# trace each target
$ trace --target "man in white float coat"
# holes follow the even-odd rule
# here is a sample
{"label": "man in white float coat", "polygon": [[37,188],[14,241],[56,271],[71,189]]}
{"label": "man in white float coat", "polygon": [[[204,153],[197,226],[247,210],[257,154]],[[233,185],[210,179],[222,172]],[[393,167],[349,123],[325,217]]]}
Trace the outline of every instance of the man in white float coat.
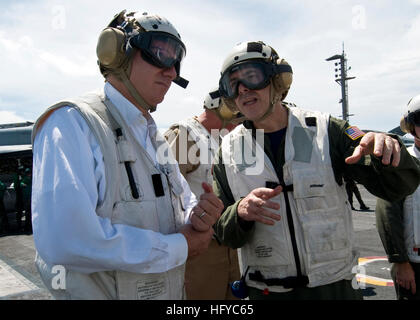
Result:
{"label": "man in white float coat", "polygon": [[[231,131],[240,120],[240,115],[234,113],[221,102],[217,87],[206,95],[203,105],[205,110],[200,115],[180,121],[169,128],[165,135],[179,164],[181,172],[187,181],[193,193],[199,198],[203,194],[202,183],[206,182],[212,184],[213,179],[211,170],[213,159],[218,149],[222,136]],[[230,300],[235,299],[230,288],[230,283],[240,278],[237,251],[221,244],[215,237],[210,244],[208,250],[203,254],[188,260],[186,267],[186,292],[188,300]]]}
{"label": "man in white float coat", "polygon": [[[213,232],[211,227],[220,214],[223,206],[208,184],[204,186],[205,195],[198,203],[181,174],[175,160],[166,152],[169,148],[150,114],[163,99],[173,81],[185,88],[187,81],[180,77],[180,64],[185,54],[185,47],[177,31],[167,19],[156,15],[128,13],[124,10],[116,16],[100,34],[97,47],[98,63],[106,81],[104,89],[78,98],[60,102],[49,108],[35,123],[33,133],[33,227],[35,244],[37,251],[36,264],[46,286],[57,299],[184,299],[184,271],[187,258],[204,252],[211,240]],[[203,224],[200,218],[205,212],[209,225]]]}

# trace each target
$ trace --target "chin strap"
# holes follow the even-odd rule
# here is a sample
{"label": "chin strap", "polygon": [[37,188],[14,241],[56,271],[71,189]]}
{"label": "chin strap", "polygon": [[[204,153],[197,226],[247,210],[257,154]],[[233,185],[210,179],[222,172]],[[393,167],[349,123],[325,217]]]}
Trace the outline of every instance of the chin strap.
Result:
{"label": "chin strap", "polygon": [[[151,105],[146,102],[141,96],[131,82],[128,77],[126,73],[122,70],[120,70],[117,74],[117,75],[121,80],[127,89],[134,99],[139,105],[145,109],[150,112],[154,112],[156,110],[156,106]],[[128,70],[130,69],[129,67]]]}
{"label": "chin strap", "polygon": [[273,113],[275,105],[279,102],[281,102],[279,95],[275,95],[275,91],[272,82],[270,84],[270,102],[269,107],[262,117],[255,121],[256,122],[260,122],[267,118],[269,115]]}

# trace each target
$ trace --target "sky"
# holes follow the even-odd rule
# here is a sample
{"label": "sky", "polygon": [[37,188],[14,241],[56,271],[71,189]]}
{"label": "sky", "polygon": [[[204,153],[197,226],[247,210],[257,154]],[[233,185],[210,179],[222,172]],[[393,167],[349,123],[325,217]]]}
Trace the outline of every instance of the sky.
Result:
{"label": "sky", "polygon": [[306,109],[326,112],[341,118],[341,88],[335,81],[334,62],[324,60],[336,54],[341,54],[344,47],[350,70],[347,75],[357,77],[348,82],[350,122],[360,128],[387,131],[397,126],[410,98],[420,93],[420,0],[362,0],[358,1],[342,0],[264,0],[231,1],[209,0],[146,0],[140,1],[52,0],[10,1],[0,0],[0,123],[34,121],[49,106],[61,100],[103,87],[104,80],[97,67],[96,48],[98,36],[115,14],[122,10],[146,12],[166,17],[178,30],[187,48],[187,53],[181,68],[181,75],[190,81],[187,90],[173,84],[153,116],[159,128],[166,128],[176,121],[201,113],[205,95],[218,84],[222,63],[235,44],[245,41],[263,41],[274,48],[293,68],[294,80],[286,100]]}

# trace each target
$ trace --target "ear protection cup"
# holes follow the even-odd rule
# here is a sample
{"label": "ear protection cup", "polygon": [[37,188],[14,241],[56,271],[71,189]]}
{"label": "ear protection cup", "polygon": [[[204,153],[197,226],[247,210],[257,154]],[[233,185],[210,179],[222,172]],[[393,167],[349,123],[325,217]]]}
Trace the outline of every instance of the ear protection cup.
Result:
{"label": "ear protection cup", "polygon": [[127,69],[130,56],[125,48],[127,40],[126,32],[118,27],[125,21],[129,21],[126,17],[132,17],[134,13],[126,14],[126,10],[123,10],[115,15],[111,22],[108,25],[101,33],[98,39],[96,51],[100,70],[104,77],[114,70],[121,69],[127,72]]}
{"label": "ear protection cup", "polygon": [[125,48],[126,41],[126,37],[125,33],[121,30],[116,28],[108,27],[101,32],[99,37],[96,50],[98,59],[100,64],[107,68],[112,69],[120,68],[126,58]]}
{"label": "ear protection cup", "polygon": [[221,102],[218,109],[219,113],[222,118],[222,119],[226,120],[230,121],[229,120],[233,119],[236,113],[231,110],[222,100]]}
{"label": "ear protection cup", "polygon": [[221,97],[221,101],[232,113],[236,113],[239,112],[238,108],[236,106],[234,99],[224,98],[226,97]]}
{"label": "ear protection cup", "polygon": [[218,108],[208,109],[206,110],[208,110],[215,113],[219,118],[222,122],[222,127],[225,128],[228,124],[232,124],[236,125],[244,121],[245,117],[236,111],[231,108],[225,103],[223,98],[221,98],[220,103]]}
{"label": "ear protection cup", "polygon": [[400,121],[400,127],[403,132],[408,133],[412,133],[414,132],[414,128],[413,124],[410,123],[405,120],[407,119],[403,116]]}
{"label": "ear protection cup", "polygon": [[[292,83],[293,79],[293,73],[291,72],[283,72],[278,74],[277,74],[273,77],[272,84],[273,82],[273,87],[277,94],[280,95],[280,100],[284,100],[287,95]],[[289,65],[286,60],[282,59],[277,59],[276,64],[279,65]]]}
{"label": "ear protection cup", "polygon": [[203,105],[204,108],[213,112],[217,114],[217,115],[221,120],[225,122],[229,122],[231,120],[236,117],[236,112],[235,112],[227,106],[226,105],[221,98],[218,87],[217,88],[213,88],[213,90],[207,94],[206,95]]}

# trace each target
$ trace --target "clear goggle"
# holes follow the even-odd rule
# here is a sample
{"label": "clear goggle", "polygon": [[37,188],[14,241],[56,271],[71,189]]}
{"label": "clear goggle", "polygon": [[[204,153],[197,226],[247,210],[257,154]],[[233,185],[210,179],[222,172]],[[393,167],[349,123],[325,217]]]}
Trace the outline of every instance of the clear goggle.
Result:
{"label": "clear goggle", "polygon": [[283,72],[292,72],[290,65],[276,65],[263,61],[255,61],[249,60],[233,65],[223,73],[219,83],[219,89],[222,96],[229,99],[238,97],[238,88],[240,83],[250,90],[259,90],[264,88],[269,84],[271,79],[275,74]]}

